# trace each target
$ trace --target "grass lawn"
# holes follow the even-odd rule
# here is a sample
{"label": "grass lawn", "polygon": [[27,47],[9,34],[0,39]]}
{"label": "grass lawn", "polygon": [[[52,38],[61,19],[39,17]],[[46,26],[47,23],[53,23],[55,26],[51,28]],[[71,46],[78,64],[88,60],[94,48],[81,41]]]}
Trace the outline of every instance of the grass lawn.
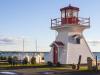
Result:
{"label": "grass lawn", "polygon": [[[72,70],[71,66],[69,67],[70,66],[66,67],[68,66],[58,67],[42,67],[43,66],[46,64],[32,64],[34,65],[30,64],[25,65],[17,65],[13,67],[19,67],[20,66],[24,67],[25,66],[25,67],[29,66],[29,67],[33,66],[33,68],[28,68],[26,69],[27,68],[23,69],[18,69],[14,71],[18,71],[21,72],[19,71],[24,72],[27,72],[34,71],[32,72],[36,71],[34,72],[41,71],[53,71],[51,70],[60,71],[67,71],[65,70],[69,71]],[[84,66],[80,67],[80,70],[87,70],[87,67],[86,66],[82,67]],[[12,66],[10,65],[6,65],[2,67],[8,67],[8,68]],[[38,68],[38,65],[40,67],[42,68]],[[36,65],[37,68],[34,68]],[[11,70],[10,69],[10,71],[11,71]],[[27,71],[25,71],[25,70],[26,70]],[[74,71],[74,70],[73,69],[73,71]]]}
{"label": "grass lawn", "polygon": [[46,64],[26,64],[22,65],[24,64],[19,64],[12,66],[13,65],[3,64],[5,65],[1,64],[0,67],[1,69],[2,67],[5,68],[15,67],[24,66],[22,67],[27,66],[25,67],[30,66],[42,66]]}
{"label": "grass lawn", "polygon": [[[88,72],[88,70],[87,70],[87,66],[82,66],[80,67],[80,70],[73,70],[71,69],[71,66],[63,66],[63,67],[41,67],[40,69],[39,67],[35,68],[34,67],[31,68],[15,69],[14,70],[13,69],[10,70],[10,69],[9,70],[0,70],[0,71],[7,71],[8,72],[10,71],[10,72],[17,72],[17,73],[20,73],[24,75],[40,75],[40,74],[38,74],[39,72],[45,72],[45,71],[55,71],[55,72],[67,72],[67,73],[80,72],[82,71],[82,72]],[[27,65],[16,65],[15,67],[19,67],[19,66],[44,66],[45,64],[34,64],[32,65],[32,64],[27,64]],[[10,65],[5,65],[5,67],[12,67]],[[61,75],[61,74],[57,74],[57,75]],[[89,71],[89,73],[92,73]],[[66,74],[63,74],[66,75]],[[1,75],[1,74],[0,75]],[[53,75],[53,74],[52,74]],[[74,75],[74,74],[73,75]],[[90,74],[91,75],[91,74]],[[97,75],[98,75],[98,74]],[[99,74],[100,75],[100,74]]]}
{"label": "grass lawn", "polygon": [[[51,72],[62,72],[63,73],[64,72],[64,74],[49,74],[49,75],[100,75],[100,73],[99,74],[95,74],[96,72],[88,71],[86,70],[86,68],[83,68],[83,67],[80,68],[81,70],[78,71],[77,70],[72,70],[73,69],[65,68],[65,67],[48,67],[48,68],[27,68],[27,69],[16,69],[16,70],[0,70],[0,71],[7,71],[7,72],[16,72],[16,73],[22,73],[20,75],[44,75],[44,74],[40,74],[40,72],[50,72],[51,71]],[[81,74],[81,73],[83,73]],[[81,71],[82,70],[82,71]],[[85,70],[85,71],[84,70]],[[79,73],[79,74],[78,74]],[[0,75],[1,75],[1,74]],[[19,75],[19,74],[18,75]]]}

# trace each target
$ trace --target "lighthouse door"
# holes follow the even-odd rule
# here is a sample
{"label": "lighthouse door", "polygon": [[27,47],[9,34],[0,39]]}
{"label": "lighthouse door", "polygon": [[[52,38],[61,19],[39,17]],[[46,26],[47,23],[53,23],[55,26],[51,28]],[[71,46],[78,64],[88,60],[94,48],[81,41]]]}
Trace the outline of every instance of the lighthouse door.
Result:
{"label": "lighthouse door", "polygon": [[58,50],[57,46],[54,46],[53,49],[53,63],[56,64],[57,64],[58,60]]}

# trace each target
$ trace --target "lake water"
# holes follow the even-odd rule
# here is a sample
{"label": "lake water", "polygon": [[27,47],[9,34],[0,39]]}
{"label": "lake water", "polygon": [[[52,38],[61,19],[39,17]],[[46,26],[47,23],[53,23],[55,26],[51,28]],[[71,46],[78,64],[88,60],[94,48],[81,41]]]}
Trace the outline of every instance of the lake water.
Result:
{"label": "lake water", "polygon": [[[97,60],[100,61],[100,52],[92,52],[95,58],[97,55]],[[45,53],[45,57],[44,55],[46,62],[47,62],[49,58],[49,53]]]}
{"label": "lake water", "polygon": [[96,57],[97,55],[97,60],[100,61],[100,52],[93,52],[94,56]]}

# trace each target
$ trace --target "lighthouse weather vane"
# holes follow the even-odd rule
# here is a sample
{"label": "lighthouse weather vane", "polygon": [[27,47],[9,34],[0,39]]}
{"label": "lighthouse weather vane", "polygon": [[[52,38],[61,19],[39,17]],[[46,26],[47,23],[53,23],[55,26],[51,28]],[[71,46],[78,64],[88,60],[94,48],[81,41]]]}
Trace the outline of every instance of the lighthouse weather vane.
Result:
{"label": "lighthouse weather vane", "polygon": [[67,0],[67,3],[70,5],[74,3],[76,3],[71,0]]}
{"label": "lighthouse weather vane", "polygon": [[71,0],[68,0],[68,4],[71,4]]}

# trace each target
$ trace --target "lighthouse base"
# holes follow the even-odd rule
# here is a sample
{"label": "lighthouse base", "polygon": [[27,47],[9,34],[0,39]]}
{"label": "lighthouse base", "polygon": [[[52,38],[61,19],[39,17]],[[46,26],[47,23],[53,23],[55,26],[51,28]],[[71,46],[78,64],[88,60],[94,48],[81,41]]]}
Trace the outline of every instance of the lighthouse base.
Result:
{"label": "lighthouse base", "polygon": [[84,38],[81,38],[81,43],[79,44],[72,43],[68,42],[70,43],[67,42],[67,44],[64,44],[64,41],[63,43],[59,41],[59,42],[63,44],[60,44],[60,45],[54,42],[52,45],[52,48],[50,54],[50,61],[55,64],[57,64],[59,62],[61,64],[78,64],[79,58],[80,55],[81,57],[80,64],[87,64],[87,58],[90,57],[93,61],[94,59],[92,52],[90,51],[88,46]]}

